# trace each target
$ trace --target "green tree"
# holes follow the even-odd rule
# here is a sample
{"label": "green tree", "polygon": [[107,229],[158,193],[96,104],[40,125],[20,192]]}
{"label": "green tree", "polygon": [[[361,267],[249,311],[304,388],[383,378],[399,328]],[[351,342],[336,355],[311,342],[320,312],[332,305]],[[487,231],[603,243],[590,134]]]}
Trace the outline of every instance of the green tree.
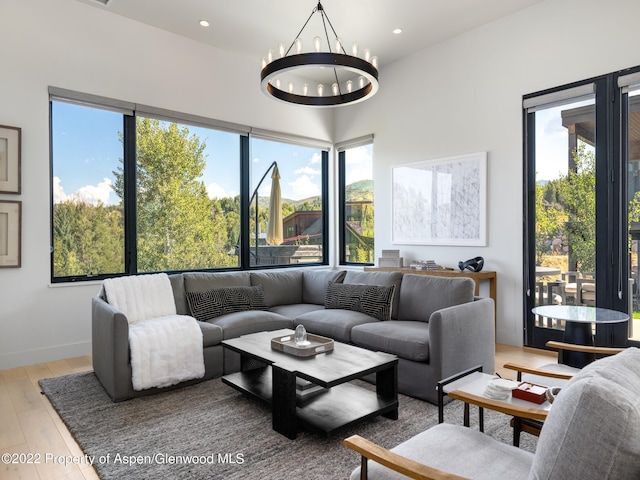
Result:
{"label": "green tree", "polygon": [[567,218],[564,210],[560,204],[547,202],[549,186],[551,184],[543,185],[537,184],[535,193],[536,209],[535,253],[536,255],[536,265],[541,265],[543,257],[549,253],[551,243],[554,238],[562,235]]}
{"label": "green tree", "polygon": [[557,182],[558,195],[563,205],[567,218],[565,225],[565,230],[571,251],[571,258],[575,261],[577,270],[585,272],[591,272],[595,271],[595,188],[595,155],[593,151],[587,151],[585,143],[580,143],[573,155],[576,168],[568,172],[566,176]]}
{"label": "green tree", "polygon": [[124,249],[122,211],[120,206],[93,205],[78,201],[68,200],[54,205],[53,213],[54,247],[53,262],[54,276],[68,276],[117,273],[124,271]]}
{"label": "green tree", "polygon": [[[237,264],[237,258],[229,255],[229,225],[221,209],[216,210],[216,204],[208,198],[204,183],[200,179],[206,164],[205,150],[206,144],[195,135],[189,135],[188,128],[147,118],[137,118],[137,230],[138,270],[142,272],[220,267]],[[115,191],[122,198],[123,175],[121,167],[115,174],[116,178]]]}

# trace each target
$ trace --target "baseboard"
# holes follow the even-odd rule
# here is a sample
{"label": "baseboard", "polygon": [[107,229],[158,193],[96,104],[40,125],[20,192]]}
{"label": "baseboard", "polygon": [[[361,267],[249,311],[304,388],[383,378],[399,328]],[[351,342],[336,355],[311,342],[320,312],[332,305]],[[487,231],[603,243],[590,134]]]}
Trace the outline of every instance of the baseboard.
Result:
{"label": "baseboard", "polygon": [[53,361],[87,355],[91,355],[91,342],[87,341],[39,349],[35,349],[7,354],[0,355],[0,370],[8,369]]}

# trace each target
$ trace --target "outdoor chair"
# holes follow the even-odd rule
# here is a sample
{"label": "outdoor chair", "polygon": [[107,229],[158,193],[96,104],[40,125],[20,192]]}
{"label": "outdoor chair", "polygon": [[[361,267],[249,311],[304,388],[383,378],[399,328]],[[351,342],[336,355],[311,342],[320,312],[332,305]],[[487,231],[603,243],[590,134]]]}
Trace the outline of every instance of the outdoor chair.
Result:
{"label": "outdoor chair", "polygon": [[565,303],[567,304],[576,305],[576,299],[577,279],[580,278],[580,272],[574,271],[567,271],[561,273],[561,277],[565,284],[564,290],[565,294]]}
{"label": "outdoor chair", "polygon": [[404,478],[425,479],[453,479],[468,478],[497,480],[501,479],[580,480],[588,478],[626,480],[640,478],[640,350],[636,348],[629,348],[616,355],[601,359],[582,368],[557,396],[538,439],[535,454],[501,442],[470,428],[448,424],[440,424],[413,437],[389,451],[357,435],[345,439],[344,444],[362,456],[361,466],[352,471],[351,479],[387,480]]}

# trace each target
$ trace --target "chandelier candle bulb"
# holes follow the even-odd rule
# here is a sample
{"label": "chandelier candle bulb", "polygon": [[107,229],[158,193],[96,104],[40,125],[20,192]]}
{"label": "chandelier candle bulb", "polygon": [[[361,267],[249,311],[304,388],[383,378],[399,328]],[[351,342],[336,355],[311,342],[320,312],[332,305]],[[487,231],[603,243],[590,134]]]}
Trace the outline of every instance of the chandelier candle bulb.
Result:
{"label": "chandelier candle bulb", "polygon": [[315,36],[313,40],[315,51],[319,53],[321,50],[321,39],[319,36]]}
{"label": "chandelier candle bulb", "polygon": [[341,53],[343,52],[342,41],[340,38],[336,38],[335,43],[335,47],[336,53]]}
{"label": "chandelier candle bulb", "polygon": [[294,83],[290,81],[288,85],[288,89],[289,93],[293,93],[294,91]]}
{"label": "chandelier candle bulb", "polygon": [[360,89],[364,88],[366,79],[362,76],[360,76],[358,80],[359,82],[359,87]]}
{"label": "chandelier candle bulb", "polygon": [[317,89],[318,96],[323,96],[324,89],[324,85],[322,84],[318,84]]}
{"label": "chandelier candle bulb", "polygon": [[371,61],[371,53],[370,49],[365,49],[364,52],[364,59],[369,62]]}
{"label": "chandelier candle bulb", "polygon": [[373,66],[377,69],[378,67],[378,58],[377,56],[373,56],[371,59],[371,62]]}
{"label": "chandelier candle bulb", "polygon": [[309,85],[305,83],[303,86],[303,95],[305,96],[309,95],[308,94]]}
{"label": "chandelier candle bulb", "polygon": [[273,50],[271,49],[269,49],[267,55],[267,62],[270,63],[273,61]]}
{"label": "chandelier candle bulb", "polygon": [[354,42],[352,45],[352,55],[355,57],[359,56],[358,55],[359,46],[358,43]]}
{"label": "chandelier candle bulb", "polygon": [[283,58],[285,55],[285,48],[284,43],[281,42],[279,45],[279,52],[280,58]]}
{"label": "chandelier candle bulb", "polygon": [[337,83],[333,83],[332,86],[332,91],[334,96],[339,94],[339,87]]}
{"label": "chandelier candle bulb", "polygon": [[353,88],[353,82],[352,80],[348,80],[346,83],[347,92],[350,93],[352,92]]}
{"label": "chandelier candle bulb", "polygon": [[301,54],[303,49],[303,40],[298,37],[297,39],[296,37],[295,44],[296,52],[297,54]]}

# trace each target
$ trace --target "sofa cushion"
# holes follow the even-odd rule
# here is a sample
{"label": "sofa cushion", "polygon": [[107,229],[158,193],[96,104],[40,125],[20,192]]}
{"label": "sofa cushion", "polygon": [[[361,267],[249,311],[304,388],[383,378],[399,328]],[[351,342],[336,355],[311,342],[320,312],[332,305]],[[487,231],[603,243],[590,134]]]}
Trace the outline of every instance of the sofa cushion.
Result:
{"label": "sofa cushion", "polygon": [[183,274],[170,274],[169,277],[171,284],[173,292],[174,299],[176,307],[176,313],[180,315],[190,315],[189,307],[186,299]]}
{"label": "sofa cushion", "polygon": [[328,310],[323,309],[306,313],[297,317],[293,321],[294,327],[298,325],[302,324],[308,332],[323,336],[329,337],[337,341],[347,343],[351,343],[351,331],[354,326],[372,322],[378,322],[378,320],[370,316],[360,312],[336,309]]}
{"label": "sofa cushion", "polygon": [[344,278],[343,283],[346,284],[382,285],[395,285],[395,292],[391,312],[391,318],[397,319],[400,295],[399,294],[403,274],[400,272],[369,272],[347,271]]}
{"label": "sofa cushion", "polygon": [[382,321],[390,319],[391,308],[395,287],[394,285],[381,286],[377,285],[367,285],[345,284],[330,282],[327,287],[325,302],[325,309],[341,309],[357,311],[368,315]]}
{"label": "sofa cushion", "polygon": [[341,270],[303,270],[302,293],[302,303],[324,305],[327,286],[329,282],[341,283],[347,271]]}
{"label": "sofa cushion", "polygon": [[288,318],[293,319],[308,312],[320,310],[324,310],[324,305],[319,305],[307,303],[300,304],[280,305],[269,308],[269,311],[282,315]]}
{"label": "sofa cushion", "polygon": [[222,328],[216,325],[206,322],[198,322],[198,324],[201,329],[203,336],[203,347],[208,347],[215,346],[220,344],[223,338],[223,332]]}
{"label": "sofa cushion", "polygon": [[400,291],[400,304],[398,312],[398,320],[414,320],[428,322],[432,313],[441,309],[473,301],[475,284],[471,278],[454,278],[412,274],[405,274],[402,279]]}
{"label": "sofa cushion", "polygon": [[292,328],[292,320],[273,312],[254,310],[248,311],[238,312],[222,315],[211,320],[208,322],[222,327],[224,339],[229,339],[252,333],[282,329],[287,328]]}
{"label": "sofa cushion", "polygon": [[392,321],[370,323],[354,326],[351,331],[351,340],[355,345],[375,351],[381,351],[397,355],[399,357],[418,362],[427,362],[429,358],[429,335],[428,324],[422,322],[408,321]]}
{"label": "sofa cushion", "polygon": [[197,320],[204,322],[225,314],[250,310],[267,310],[262,285],[250,287],[227,287],[212,289],[206,291],[196,292],[187,292],[186,294],[191,313]]}
{"label": "sofa cushion", "polygon": [[251,285],[262,285],[264,289],[265,300],[268,306],[295,304],[302,303],[302,280],[303,272],[299,270],[290,270],[288,271],[269,271],[251,272]]}
{"label": "sofa cushion", "polygon": [[586,366],[562,389],[556,398],[542,429],[529,478],[561,478],[640,479],[640,348],[629,348],[614,356],[604,358]]}
{"label": "sofa cushion", "polygon": [[210,290],[209,289],[236,286],[251,286],[250,277],[250,272],[219,272],[213,273],[197,272],[183,273],[184,281],[184,287],[186,292],[194,292]]}

